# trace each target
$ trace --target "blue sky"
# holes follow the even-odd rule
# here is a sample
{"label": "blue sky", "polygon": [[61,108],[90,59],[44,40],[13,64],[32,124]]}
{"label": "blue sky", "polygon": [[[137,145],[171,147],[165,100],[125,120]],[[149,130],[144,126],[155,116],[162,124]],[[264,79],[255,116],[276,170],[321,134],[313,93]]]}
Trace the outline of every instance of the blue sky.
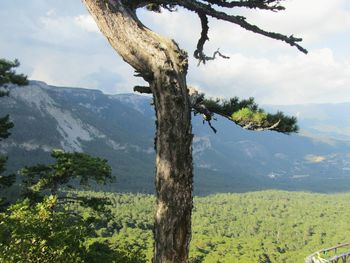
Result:
{"label": "blue sky", "polygon": [[[309,55],[304,55],[288,45],[253,34],[228,23],[210,20],[210,41],[206,47],[209,54],[219,48],[225,54],[231,56],[230,60],[218,59],[203,66],[197,67],[197,62],[191,58],[188,83],[213,96],[226,97],[237,95],[241,97],[254,96],[259,103],[270,104],[289,104],[331,102],[350,102],[350,0],[286,0],[284,4],[288,10],[278,13],[240,10],[239,13],[247,16],[248,20],[266,29],[304,38],[303,44],[309,51]],[[133,76],[133,70],[121,60],[99,31],[80,0],[0,0],[0,57],[11,59],[17,58],[22,62],[21,70],[31,78],[41,80],[53,85],[81,87],[99,89],[109,94],[131,92],[134,85],[143,82]],[[175,13],[164,12],[160,15],[143,11],[138,12],[142,21],[153,30],[174,39],[192,55],[200,32],[200,25],[197,16],[183,10]]]}

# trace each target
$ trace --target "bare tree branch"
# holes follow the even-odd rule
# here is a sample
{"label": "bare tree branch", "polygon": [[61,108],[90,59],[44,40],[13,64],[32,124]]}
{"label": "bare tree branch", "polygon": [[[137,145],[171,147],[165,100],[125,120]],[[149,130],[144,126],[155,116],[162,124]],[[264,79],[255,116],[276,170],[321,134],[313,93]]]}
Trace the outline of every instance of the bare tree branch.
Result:
{"label": "bare tree branch", "polygon": [[201,29],[202,27],[201,35],[199,39],[197,44],[197,48],[194,53],[194,57],[200,61],[204,59],[202,58],[206,56],[203,53],[203,48],[206,41],[209,40],[208,34],[209,28],[208,24],[208,20],[207,16],[203,13],[201,12],[199,12],[197,13],[200,19],[201,23]]}
{"label": "bare tree branch", "polygon": [[152,92],[149,86],[136,86],[133,88],[134,92],[136,92],[150,94],[152,94]]}
{"label": "bare tree branch", "polygon": [[231,8],[239,7],[243,7],[253,9],[258,9],[276,11],[280,11],[286,9],[282,6],[278,4],[280,4],[280,0],[246,0],[232,1],[212,0],[204,0],[210,4],[216,5],[220,7]]}
{"label": "bare tree branch", "polygon": [[292,46],[294,46],[300,51],[306,54],[309,52],[298,43],[302,41],[302,38],[298,38],[291,35],[289,36],[274,32],[270,32],[262,29],[261,28],[246,21],[246,18],[242,16],[228,14],[222,11],[216,10],[213,6],[228,8],[245,7],[245,8],[269,10],[274,11],[280,11],[285,9],[280,4],[281,0],[238,0],[234,1],[222,0],[205,0],[201,1],[195,0],[155,0],[151,1],[141,0],[135,0],[128,3],[135,8],[143,7],[152,4],[156,5],[160,8],[161,7],[173,10],[175,6],[181,6],[186,9],[197,13],[201,21],[201,25],[202,29],[200,38],[198,42],[196,51],[194,53],[194,57],[198,59],[199,63],[214,59],[215,59],[216,54],[226,59],[227,57],[221,54],[218,50],[210,57],[205,55],[203,51],[205,42],[208,40],[208,33],[209,29],[208,22],[208,16],[235,24],[247,30],[273,39],[282,41]]}
{"label": "bare tree branch", "polygon": [[206,61],[213,60],[215,59],[217,55],[218,55],[223,58],[228,59],[230,58],[220,53],[219,48],[218,50],[214,52],[212,56],[208,56],[203,52],[205,42],[209,40],[208,34],[209,28],[208,23],[208,19],[206,15],[198,11],[198,15],[200,19],[201,23],[202,30],[200,39],[199,39],[197,44],[197,48],[194,53],[194,57],[199,60],[198,64],[199,66],[202,61],[205,65]]}
{"label": "bare tree branch", "polygon": [[302,41],[302,38],[297,38],[292,35],[288,37],[288,36],[278,33],[266,31],[262,29],[255,25],[251,24],[247,22],[245,17],[242,16],[230,15],[224,12],[216,10],[209,4],[205,4],[198,1],[190,0],[184,0],[178,1],[179,5],[191,11],[215,18],[235,24],[249,31],[274,39],[282,41],[289,44],[289,45],[294,46],[300,51],[306,54],[309,52],[297,43]]}

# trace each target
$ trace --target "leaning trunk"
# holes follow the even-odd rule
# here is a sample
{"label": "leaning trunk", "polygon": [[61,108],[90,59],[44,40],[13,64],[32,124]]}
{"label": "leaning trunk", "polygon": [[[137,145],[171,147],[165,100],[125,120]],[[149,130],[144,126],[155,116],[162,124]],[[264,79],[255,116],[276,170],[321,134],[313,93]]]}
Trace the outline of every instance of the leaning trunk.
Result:
{"label": "leaning trunk", "polygon": [[[178,82],[171,83],[167,80],[173,78],[168,76],[169,72],[161,72],[160,76],[156,80],[152,85],[155,91],[154,95],[157,120],[156,149],[156,182],[157,204],[155,216],[155,225],[154,232],[155,238],[154,263],[173,262],[188,262],[188,251],[191,234],[192,189],[192,158],[191,147],[192,141],[191,124],[190,120],[191,116],[184,75],[177,74],[177,78]],[[176,76],[176,71],[170,73]]]}
{"label": "leaning trunk", "polygon": [[83,0],[99,27],[110,43],[128,64],[132,66],[150,85],[150,89],[153,94],[157,118],[156,137],[156,188],[157,202],[155,215],[154,235],[155,239],[153,263],[183,263],[188,262],[189,244],[191,237],[192,185],[193,176],[192,169],[192,151],[191,110],[186,86],[187,56],[174,42],[158,35],[143,26],[136,16],[135,10],[125,6],[121,0]]}

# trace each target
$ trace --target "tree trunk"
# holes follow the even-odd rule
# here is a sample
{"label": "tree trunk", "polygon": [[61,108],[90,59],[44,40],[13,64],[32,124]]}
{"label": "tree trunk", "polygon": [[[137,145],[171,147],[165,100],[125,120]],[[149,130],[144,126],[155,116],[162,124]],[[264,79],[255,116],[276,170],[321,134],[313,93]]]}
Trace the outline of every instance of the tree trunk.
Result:
{"label": "tree trunk", "polygon": [[161,72],[152,85],[155,92],[154,94],[157,118],[157,123],[156,148],[157,152],[156,163],[156,181],[157,203],[155,218],[155,227],[154,231],[155,237],[154,263],[169,262],[188,262],[188,249],[191,236],[192,187],[192,157],[191,150],[192,138],[190,117],[191,119],[190,108],[188,101],[185,80],[183,76],[174,74],[180,82],[172,83],[173,76],[167,75],[175,72]]}
{"label": "tree trunk", "polygon": [[193,180],[192,163],[192,141],[191,112],[186,83],[187,65],[187,55],[172,41],[160,36],[143,26],[136,16],[135,11],[125,6],[121,0],[83,0],[99,27],[110,43],[122,57],[130,65],[149,83],[154,99],[157,119],[156,136],[156,185],[157,203],[155,215],[154,235],[155,239],[153,263],[183,263],[188,262],[189,245],[191,237],[192,185]]}

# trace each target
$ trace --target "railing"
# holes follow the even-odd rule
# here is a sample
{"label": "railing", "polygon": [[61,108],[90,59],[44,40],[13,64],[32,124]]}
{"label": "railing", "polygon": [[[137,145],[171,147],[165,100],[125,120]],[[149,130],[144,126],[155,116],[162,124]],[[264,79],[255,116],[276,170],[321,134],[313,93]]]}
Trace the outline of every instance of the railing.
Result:
{"label": "railing", "polygon": [[[346,263],[350,262],[350,242],[347,243],[339,244],[330,248],[323,249],[316,252],[306,257],[306,263]],[[337,254],[337,249],[339,252],[339,249],[344,250],[345,252],[340,252],[342,253]],[[326,254],[333,254],[333,256],[329,256]],[[348,247],[347,250],[349,251],[345,251],[345,248]]]}

